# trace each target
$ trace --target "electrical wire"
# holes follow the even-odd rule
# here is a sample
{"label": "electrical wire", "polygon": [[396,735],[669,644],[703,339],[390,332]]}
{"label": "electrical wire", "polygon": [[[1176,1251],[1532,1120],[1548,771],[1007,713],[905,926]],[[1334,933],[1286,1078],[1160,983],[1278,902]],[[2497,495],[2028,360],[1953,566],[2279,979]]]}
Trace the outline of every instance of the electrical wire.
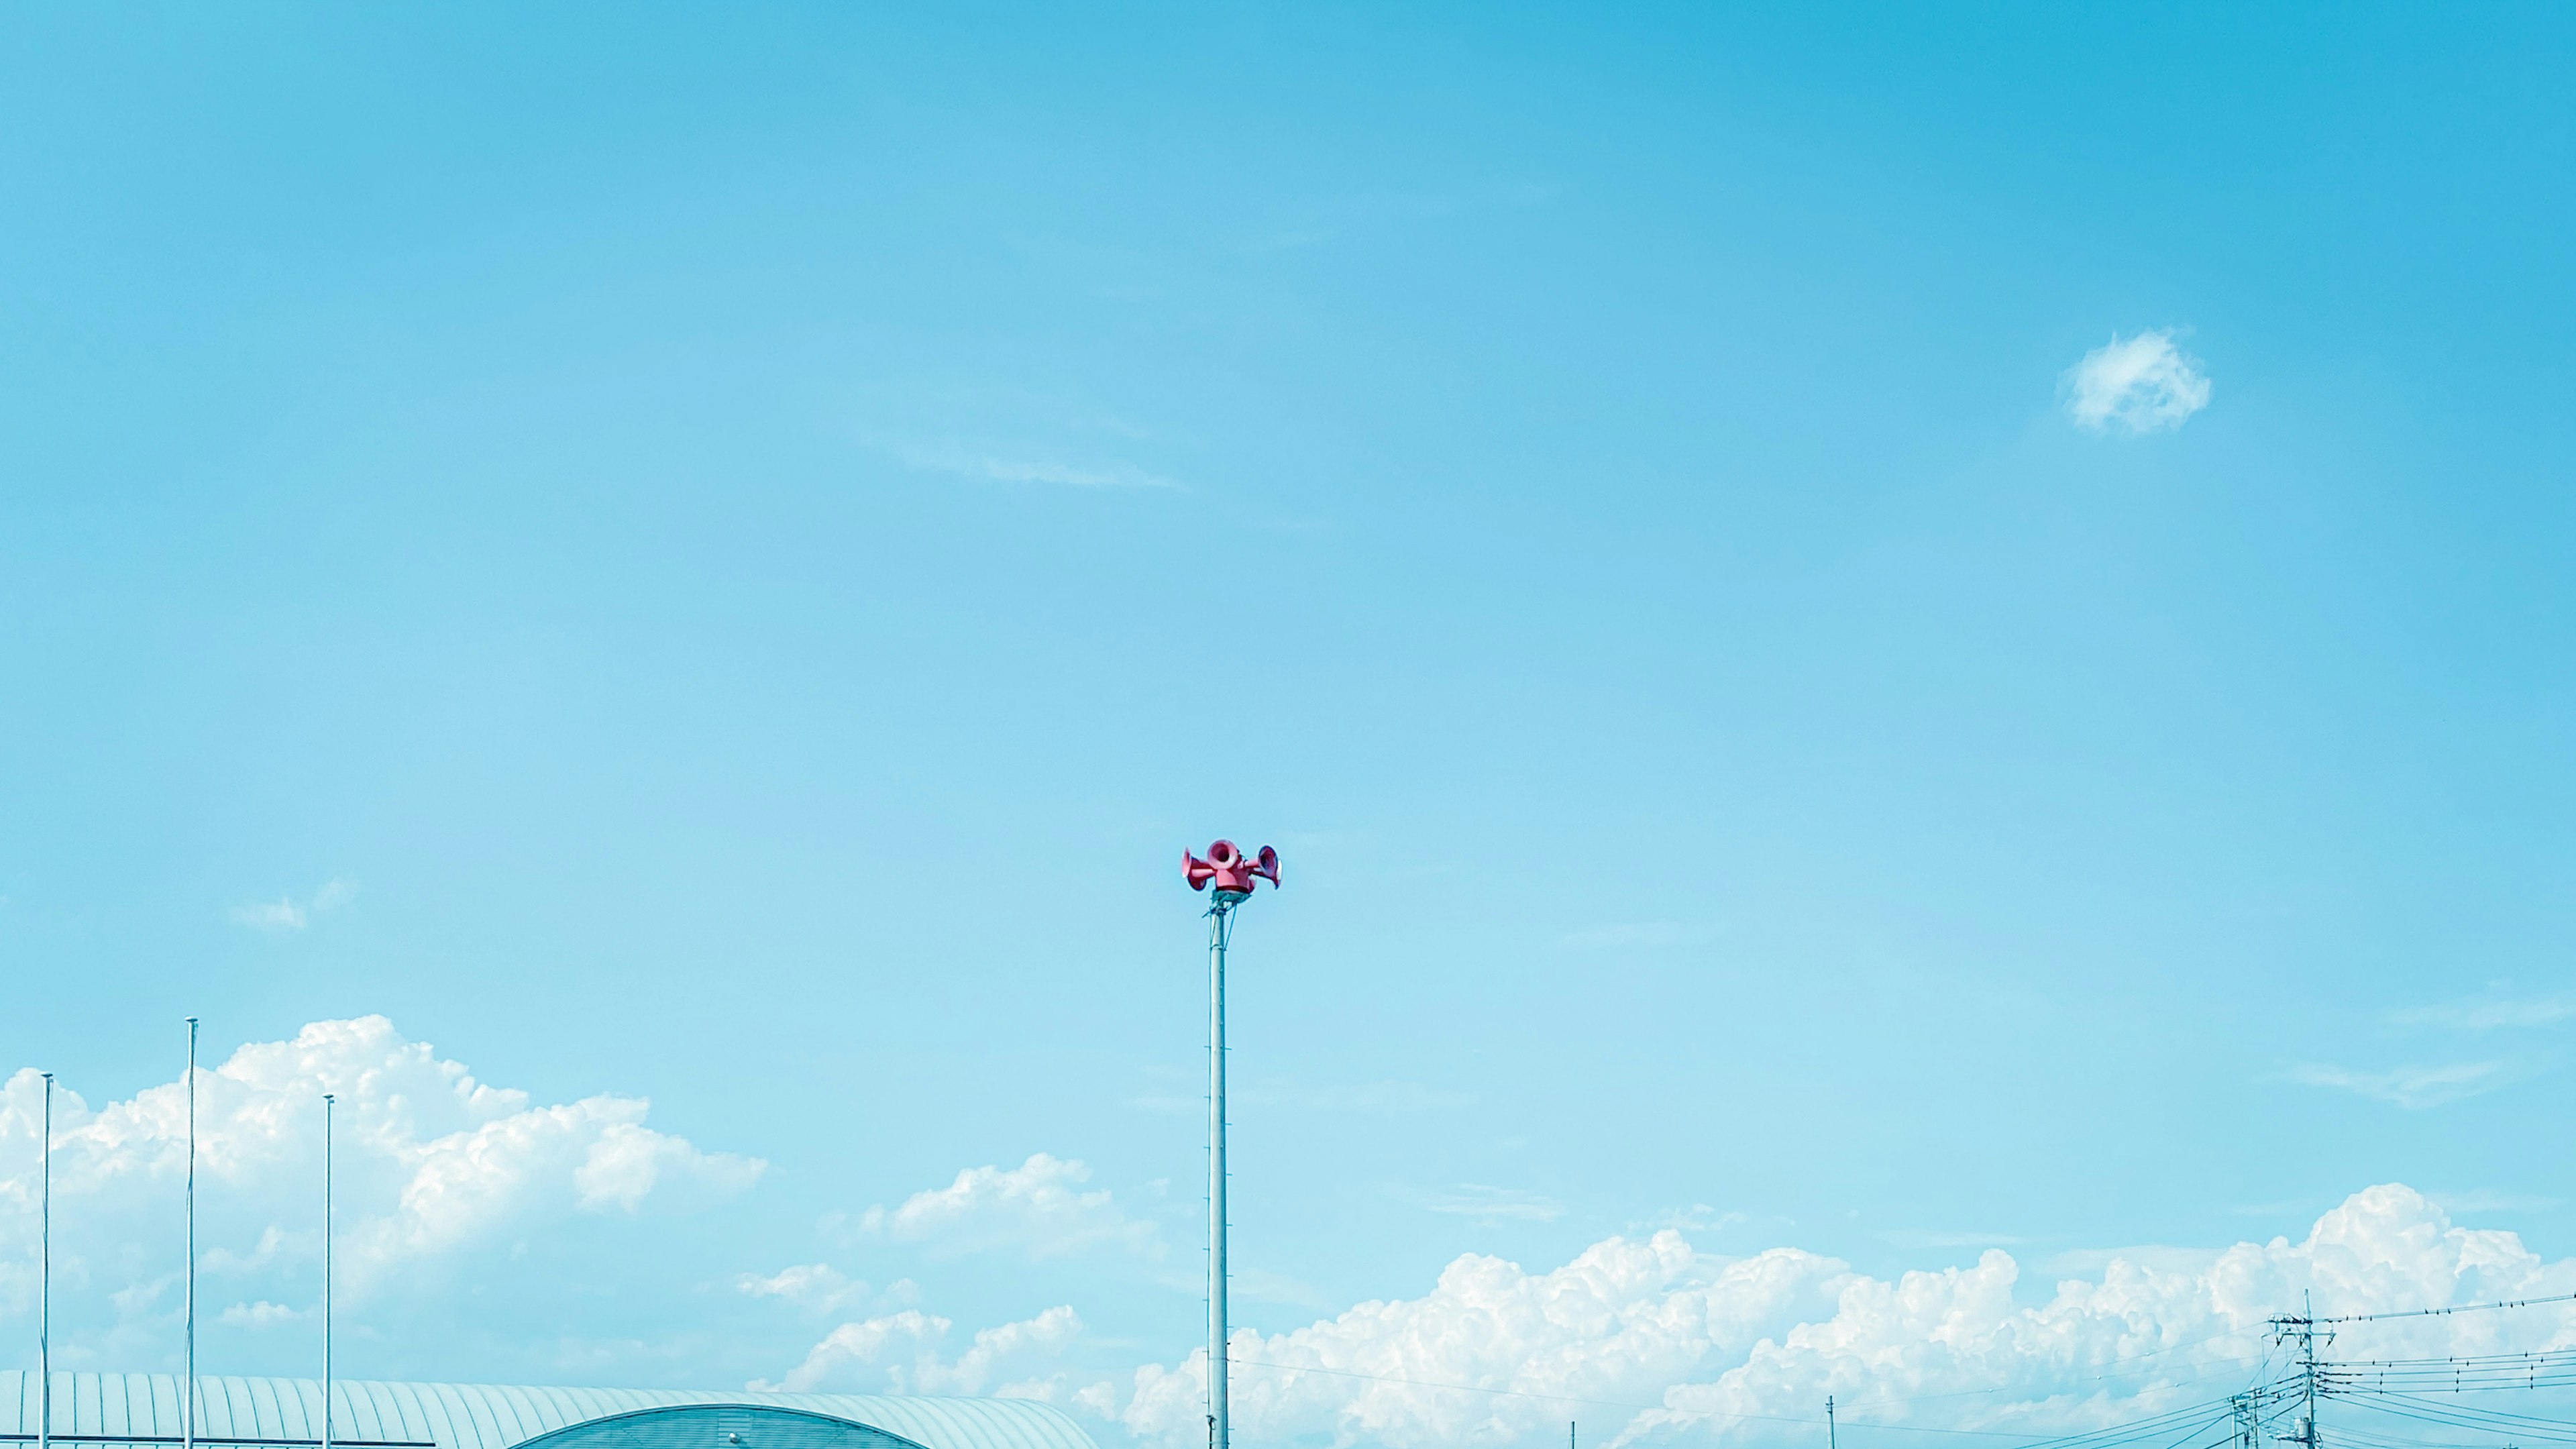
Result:
{"label": "electrical wire", "polygon": [[2335,1317],[2310,1320],[2316,1327],[2330,1324],[2370,1322],[2412,1317],[2441,1316],[2464,1312],[2521,1307],[2564,1302],[2576,1302],[2576,1294],[2569,1294],[2489,1303],[2477,1303],[2438,1308]]}

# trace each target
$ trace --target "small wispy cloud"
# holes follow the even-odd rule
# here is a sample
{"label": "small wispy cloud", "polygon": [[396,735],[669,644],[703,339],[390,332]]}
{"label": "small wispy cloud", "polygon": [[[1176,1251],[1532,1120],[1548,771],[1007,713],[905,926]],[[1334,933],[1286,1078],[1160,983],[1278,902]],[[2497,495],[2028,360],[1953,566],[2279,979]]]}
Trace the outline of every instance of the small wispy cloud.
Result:
{"label": "small wispy cloud", "polygon": [[1648,1233],[1668,1229],[1686,1232],[1716,1232],[1748,1222],[1748,1215],[1739,1211],[1720,1211],[1705,1203],[1696,1203],[1687,1208],[1669,1210],[1634,1226]]}
{"label": "small wispy cloud", "polygon": [[1426,1191],[1399,1188],[1391,1191],[1397,1199],[1428,1211],[1466,1217],[1488,1222],[1505,1221],[1552,1222],[1566,1215],[1564,1205],[1547,1196],[1524,1190],[1469,1183],[1448,1190]]}
{"label": "small wispy cloud", "polygon": [[961,1170],[949,1186],[916,1192],[897,1207],[872,1206],[853,1220],[858,1238],[884,1238],[922,1245],[936,1258],[1002,1249],[1018,1249],[1032,1261],[1076,1255],[1106,1246],[1144,1257],[1161,1257],[1165,1247],[1156,1223],[1128,1215],[1106,1189],[1084,1190],[1091,1170],[1079,1160],[1058,1159],[1040,1151],[1012,1170],[992,1165]]}
{"label": "small wispy cloud", "polygon": [[1990,1232],[1922,1229],[1896,1229],[1880,1232],[1877,1237],[1893,1246],[1909,1249],[1945,1249],[2014,1246],[2025,1243],[2027,1239],[2021,1236]]}
{"label": "small wispy cloud", "polygon": [[2134,435],[2176,428],[2210,403],[2213,385],[2198,361],[2178,348],[2175,329],[2160,329],[2124,339],[2115,334],[2111,342],[2086,354],[2064,378],[2068,412],[2078,425],[2098,432],[2114,427]]}
{"label": "small wispy cloud", "polygon": [[314,917],[339,909],[355,898],[358,887],[352,882],[335,879],[326,883],[304,901],[299,902],[289,893],[272,902],[251,902],[232,907],[228,914],[236,924],[271,933],[306,929]]}
{"label": "small wispy cloud", "polygon": [[2043,1265],[2051,1274],[2099,1276],[2114,1263],[2126,1263],[2180,1276],[2203,1273],[2222,1255],[2221,1250],[2150,1244],[2105,1248],[2082,1248],[2065,1250],[2050,1256]]}
{"label": "small wispy cloud", "polygon": [[858,1304],[873,1304],[880,1307],[909,1307],[918,1299],[918,1286],[908,1279],[899,1280],[881,1296],[866,1281],[849,1278],[826,1262],[792,1265],[772,1275],[744,1274],[735,1279],[737,1288],[747,1296],[789,1302],[818,1315],[833,1313]]}
{"label": "small wispy cloud", "polygon": [[[1235,1292],[1249,1299],[1293,1307],[1320,1310],[1333,1306],[1329,1298],[1314,1286],[1299,1279],[1265,1269],[1247,1267],[1229,1271],[1229,1278]],[[1190,1280],[1185,1286],[1196,1286],[1196,1280]]]}
{"label": "small wispy cloud", "polygon": [[870,435],[867,444],[910,468],[987,482],[1060,486],[1087,489],[1185,489],[1184,484],[1119,459],[1071,459],[1044,451],[963,440],[923,440]]}
{"label": "small wispy cloud", "polygon": [[2408,1110],[2421,1110],[2475,1097],[2510,1083],[2516,1075],[2508,1061],[2494,1060],[2440,1065],[2408,1065],[2381,1072],[2363,1072],[2326,1064],[2308,1063],[2291,1067],[2284,1075],[2292,1082],[2346,1091]]}
{"label": "small wispy cloud", "polygon": [[261,1300],[253,1302],[237,1302],[227,1307],[217,1319],[222,1326],[255,1330],[271,1328],[296,1321],[304,1315],[299,1311],[271,1301]]}
{"label": "small wispy cloud", "polygon": [[2549,1026],[2576,1017],[2576,993],[2565,992],[2519,997],[2508,995],[2499,985],[2479,994],[2447,1002],[2402,1009],[2390,1013],[2388,1019],[2394,1025],[2472,1031]]}
{"label": "small wispy cloud", "polygon": [[1387,1080],[1378,1082],[1336,1085],[1257,1085],[1235,1095],[1255,1105],[1280,1105],[1309,1110],[1384,1115],[1457,1109],[1474,1105],[1478,1099],[1474,1093],[1404,1080]]}
{"label": "small wispy cloud", "polygon": [[2561,1206],[2563,1199],[2542,1195],[2494,1189],[2471,1189],[2462,1191],[2428,1191],[2427,1198],[2452,1215],[2549,1211]]}

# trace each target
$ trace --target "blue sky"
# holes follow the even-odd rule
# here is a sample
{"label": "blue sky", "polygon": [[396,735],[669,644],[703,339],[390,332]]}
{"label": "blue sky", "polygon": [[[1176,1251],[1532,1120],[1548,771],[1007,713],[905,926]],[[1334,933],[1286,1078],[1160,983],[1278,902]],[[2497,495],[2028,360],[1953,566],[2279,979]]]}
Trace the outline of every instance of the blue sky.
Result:
{"label": "blue sky", "polygon": [[[169,1365],[164,1115],[190,1011],[216,1064],[244,1045],[245,1155],[209,1203],[244,1312],[205,1339],[210,1367],[296,1372],[312,1354],[301,1126],[274,1115],[329,1083],[369,1101],[385,1286],[353,1303],[348,1373],[612,1383],[777,1382],[844,1324],[864,1326],[816,1382],[990,1390],[961,1367],[978,1329],[1065,1393],[1114,1382],[1100,1434],[1171,1438],[1135,1371],[1182,1370],[1198,1331],[1202,933],[1175,857],[1221,833],[1283,851],[1288,885],[1246,916],[1236,998],[1238,1318],[1268,1335],[1426,1293],[1466,1253],[1544,1273],[1682,1232],[1681,1283],[1790,1247],[1873,1283],[2010,1254],[2024,1311],[2126,1247],[2183,1274],[2234,1242],[2291,1241],[2364,1187],[2405,1184],[2369,1211],[2503,1233],[2576,1287],[2576,1169],[2547,1144],[2571,1107],[2571,724],[2571,17],[2551,8],[2069,8],[880,10],[776,7],[13,8],[0,22],[0,550],[0,1069],[52,1069],[109,1123],[66,1350],[85,1368]],[[438,1141],[489,1127],[534,1155],[460,1227],[402,1216]],[[1253,1437],[1455,1443],[1459,1422],[1368,1418],[1341,1401],[1244,1421]],[[1594,1399],[1659,1403],[1750,1351],[1717,1338]],[[514,1093],[406,1118],[391,1086],[444,1061]],[[1474,1434],[1540,1443],[1547,1405]]]}

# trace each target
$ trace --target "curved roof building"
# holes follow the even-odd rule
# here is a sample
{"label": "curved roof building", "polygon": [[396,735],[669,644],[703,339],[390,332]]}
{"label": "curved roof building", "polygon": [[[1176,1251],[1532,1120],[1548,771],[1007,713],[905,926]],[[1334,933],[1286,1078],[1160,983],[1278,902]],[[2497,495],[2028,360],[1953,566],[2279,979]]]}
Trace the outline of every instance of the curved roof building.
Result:
{"label": "curved roof building", "polygon": [[[1098,1449],[1090,1437],[1062,1410],[1030,1400],[651,1390],[581,1389],[335,1381],[331,1393],[330,1442],[335,1449],[693,1449]],[[52,1441],[79,1449],[158,1449],[183,1443],[179,1377],[173,1375],[58,1373],[53,1376]],[[217,1449],[320,1449],[322,1385],[313,1379],[199,1377],[195,1441]],[[0,1374],[0,1443],[36,1442],[41,1397],[36,1373]]]}

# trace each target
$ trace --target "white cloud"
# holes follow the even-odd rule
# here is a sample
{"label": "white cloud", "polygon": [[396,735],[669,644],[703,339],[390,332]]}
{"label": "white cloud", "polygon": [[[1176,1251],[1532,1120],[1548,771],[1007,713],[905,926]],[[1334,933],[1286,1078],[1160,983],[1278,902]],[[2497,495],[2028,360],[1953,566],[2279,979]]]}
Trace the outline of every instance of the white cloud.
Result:
{"label": "white cloud", "polygon": [[[1703,1260],[1676,1231],[1642,1241],[1614,1236],[1552,1272],[1533,1274],[1498,1258],[1469,1254],[1450,1264],[1430,1293],[1416,1300],[1363,1303],[1332,1319],[1274,1337],[1243,1330],[1232,1339],[1237,1414],[1247,1439],[1284,1440],[1314,1434],[1340,1444],[1369,1440],[1399,1449],[1460,1442],[1493,1443],[1534,1434],[1566,1418],[1566,1399],[1654,1402],[1657,1387],[1683,1381],[1714,1353],[1746,1351],[1758,1338],[1831,1304],[1823,1286],[1842,1273],[1842,1265],[1790,1249],[1722,1265]],[[1151,1364],[1138,1370],[1122,1420],[1145,1440],[1182,1444],[1198,1429],[1205,1374],[1203,1349],[1173,1369]],[[1531,1398],[1432,1387],[1465,1384]]]}
{"label": "white cloud", "polygon": [[[220,1318],[256,1328],[278,1321],[277,1274],[305,1272],[320,1254],[308,1192],[318,1182],[323,1092],[337,1094],[338,1281],[351,1302],[362,1302],[396,1272],[584,1214],[632,1213],[649,1198],[722,1196],[746,1189],[765,1166],[758,1160],[711,1152],[645,1126],[647,1101],[608,1093],[558,1105],[534,1105],[525,1093],[487,1085],[424,1043],[405,1040],[383,1016],[308,1024],[292,1040],[247,1044],[198,1077],[198,1170],[203,1218],[200,1290],[242,1295]],[[57,1271],[67,1281],[126,1281],[110,1294],[129,1320],[164,1312],[173,1274],[142,1276],[132,1243],[159,1234],[185,1168],[185,1085],[173,1080],[93,1111],[75,1090],[56,1088],[53,1152]],[[0,1306],[17,1309],[31,1293],[43,1081],[34,1070],[19,1070],[0,1091]]]}
{"label": "white cloud", "polygon": [[2382,1072],[2361,1072],[2327,1064],[2301,1064],[2290,1069],[2286,1075],[2297,1083],[2343,1090],[2410,1110],[2421,1110],[2476,1096],[2508,1084],[2515,1076],[2510,1064],[2499,1060],[2438,1065],[2406,1065]]}
{"label": "white cloud", "polygon": [[1064,1376],[1043,1372],[1082,1334],[1082,1322],[1070,1305],[1059,1305],[1028,1319],[978,1331],[967,1349],[952,1361],[941,1357],[935,1346],[952,1329],[952,1320],[912,1310],[840,1325],[811,1349],[803,1362],[777,1382],[754,1381],[751,1389],[802,1392],[841,1388],[886,1388],[898,1393],[973,1395],[995,1388],[1005,1397],[1067,1398]]}
{"label": "white cloud", "polygon": [[1081,1191],[1091,1171],[1079,1160],[1061,1160],[1041,1151],[1013,1170],[987,1166],[962,1170],[948,1187],[917,1192],[896,1208],[870,1207],[857,1222],[860,1232],[923,1245],[936,1257],[1007,1248],[1022,1251],[1032,1260],[1062,1257],[1106,1247],[1155,1258],[1165,1249],[1156,1224],[1128,1216],[1105,1189]]}
{"label": "white cloud", "polygon": [[736,1281],[740,1290],[752,1296],[785,1298],[792,1301],[839,1295],[853,1287],[864,1289],[865,1283],[856,1283],[824,1262],[791,1266],[774,1275],[764,1276],[745,1274]]}
{"label": "white cloud", "polygon": [[228,915],[237,923],[254,929],[271,932],[302,930],[308,926],[312,918],[341,908],[355,898],[358,886],[345,880],[334,879],[324,884],[304,903],[300,904],[290,895],[282,895],[276,902],[252,902],[232,907]]}
{"label": "white cloud", "polygon": [[898,1313],[839,1325],[811,1349],[803,1362],[779,1381],[753,1380],[747,1387],[757,1391],[806,1392],[841,1386],[862,1378],[893,1353],[920,1349],[947,1335],[952,1321],[908,1308]]}
{"label": "white cloud", "polygon": [[264,1299],[254,1302],[238,1302],[226,1307],[217,1320],[225,1326],[255,1329],[263,1329],[294,1322],[305,1316],[297,1310]]}
{"label": "white cloud", "polygon": [[303,929],[308,923],[307,912],[289,897],[282,897],[276,902],[252,902],[233,907],[229,913],[235,922],[256,929],[274,931]]}
{"label": "white cloud", "polygon": [[882,1300],[901,1300],[899,1306],[908,1306],[918,1287],[909,1280],[899,1280],[880,1296],[866,1281],[852,1279],[826,1263],[792,1265],[772,1275],[743,1274],[735,1280],[740,1291],[748,1295],[791,1303],[819,1315],[841,1311],[854,1305]]}
{"label": "white cloud", "polygon": [[[1825,1395],[1835,1395],[1850,1422],[2054,1435],[2115,1423],[2228,1394],[2253,1376],[2269,1316],[2295,1307],[2310,1290],[2321,1313],[2362,1313],[2576,1293],[2576,1260],[2544,1261],[2510,1233],[2459,1228],[2419,1192],[2394,1184],[2361,1191],[2319,1218],[2307,1237],[2196,1253],[2164,1248],[2108,1258],[2095,1278],[2069,1278],[2038,1302],[2016,1301],[2020,1265],[1993,1249],[1971,1266],[1878,1279],[1793,1248],[1733,1260],[1698,1254],[1678,1232],[1608,1239],[1548,1273],[1477,1254],[1458,1258],[1422,1298],[1371,1302],[1286,1334],[1239,1331],[1232,1341],[1238,1421],[1247,1440],[1383,1445],[1390,1449],[1499,1445],[1544,1436],[1610,1405],[1652,1405],[1627,1418],[1614,1443],[1706,1436],[1807,1445]],[[2533,1349],[2576,1344],[2576,1305],[2347,1325],[2343,1347],[2362,1357]],[[1176,1447],[1200,1441],[1204,1352],[1137,1370],[1119,1417],[1142,1441]]]}
{"label": "white cloud", "polygon": [[2077,424],[2098,431],[2114,426],[2133,434],[2176,428],[2210,403],[2212,384],[2196,360],[2178,348],[2174,329],[2161,329],[2124,339],[2116,336],[2107,344],[2090,352],[2066,375],[2067,406]]}

